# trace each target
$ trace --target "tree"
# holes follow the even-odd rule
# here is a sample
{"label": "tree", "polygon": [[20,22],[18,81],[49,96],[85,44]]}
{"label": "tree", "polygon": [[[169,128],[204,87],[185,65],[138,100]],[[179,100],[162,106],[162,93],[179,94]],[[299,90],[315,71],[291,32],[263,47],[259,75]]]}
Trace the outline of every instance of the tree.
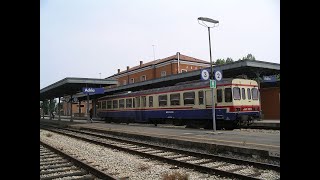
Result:
{"label": "tree", "polygon": [[253,55],[249,53],[249,54],[241,59],[238,60],[256,60],[254,56]]}
{"label": "tree", "polygon": [[45,100],[41,102],[40,101],[40,106],[43,110],[46,115],[48,113],[48,109],[50,109],[50,112],[55,110],[56,106],[56,101],[55,98],[52,102],[51,104],[48,100]]}
{"label": "tree", "polygon": [[227,62],[223,59],[217,59],[215,64],[218,65],[225,64]]}
{"label": "tree", "polygon": [[226,63],[230,63],[234,62],[233,59],[228,57],[226,60]]}

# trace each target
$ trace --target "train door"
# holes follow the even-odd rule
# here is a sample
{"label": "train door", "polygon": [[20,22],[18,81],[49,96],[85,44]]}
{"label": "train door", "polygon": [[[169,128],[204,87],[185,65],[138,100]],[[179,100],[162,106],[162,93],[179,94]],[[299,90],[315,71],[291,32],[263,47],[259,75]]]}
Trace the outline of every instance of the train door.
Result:
{"label": "train door", "polygon": [[197,95],[198,99],[198,103],[199,109],[205,109],[206,107],[205,95],[205,91],[201,90],[198,91],[198,97]]}
{"label": "train door", "polygon": [[136,115],[135,121],[141,122],[142,121],[142,117],[141,104],[141,96],[137,96],[139,97],[135,97],[136,106],[135,107],[135,117]]}

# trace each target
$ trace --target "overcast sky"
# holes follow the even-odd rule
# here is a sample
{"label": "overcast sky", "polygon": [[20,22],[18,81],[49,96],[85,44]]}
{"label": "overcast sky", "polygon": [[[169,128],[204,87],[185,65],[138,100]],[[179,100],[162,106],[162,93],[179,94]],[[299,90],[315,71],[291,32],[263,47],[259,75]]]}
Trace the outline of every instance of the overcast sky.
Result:
{"label": "overcast sky", "polygon": [[209,51],[208,32],[206,28],[198,24],[197,17],[207,17],[220,21],[219,26],[211,29],[211,37],[213,60],[230,57],[235,61],[251,52],[258,60],[269,62],[280,63],[280,0],[169,0],[41,0],[40,9],[40,89],[66,77],[100,78],[105,78],[116,73],[118,68],[125,70],[127,65],[131,67],[138,65],[140,60],[147,62],[154,60],[155,53],[155,59],[164,58],[176,54],[176,52],[210,62]]}

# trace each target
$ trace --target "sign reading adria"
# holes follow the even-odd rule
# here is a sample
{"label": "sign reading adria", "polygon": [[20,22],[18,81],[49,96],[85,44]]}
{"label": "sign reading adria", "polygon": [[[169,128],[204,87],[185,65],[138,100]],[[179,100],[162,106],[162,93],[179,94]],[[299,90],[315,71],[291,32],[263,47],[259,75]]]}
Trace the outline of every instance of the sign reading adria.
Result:
{"label": "sign reading adria", "polygon": [[104,93],[104,89],[102,88],[97,88],[83,87],[82,90],[84,94],[92,94],[90,95],[95,94],[103,94]]}

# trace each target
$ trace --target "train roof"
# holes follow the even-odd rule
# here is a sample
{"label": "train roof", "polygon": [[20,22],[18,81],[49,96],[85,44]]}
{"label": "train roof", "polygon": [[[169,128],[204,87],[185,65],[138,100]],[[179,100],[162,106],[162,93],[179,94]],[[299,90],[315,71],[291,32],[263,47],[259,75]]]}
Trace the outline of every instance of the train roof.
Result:
{"label": "train roof", "polygon": [[[117,98],[125,96],[135,96],[151,94],[166,92],[183,90],[192,88],[192,89],[204,87],[209,87],[209,81],[197,80],[193,81],[189,81],[183,82],[178,83],[173,86],[164,87],[151,89],[138,91],[134,92],[127,92],[119,94],[110,95],[104,96],[98,99],[114,98]],[[246,79],[232,78],[226,78],[220,81],[217,81],[217,85],[226,84],[241,84],[244,80],[246,84],[249,82],[253,85],[257,85],[257,82],[253,80]]]}

